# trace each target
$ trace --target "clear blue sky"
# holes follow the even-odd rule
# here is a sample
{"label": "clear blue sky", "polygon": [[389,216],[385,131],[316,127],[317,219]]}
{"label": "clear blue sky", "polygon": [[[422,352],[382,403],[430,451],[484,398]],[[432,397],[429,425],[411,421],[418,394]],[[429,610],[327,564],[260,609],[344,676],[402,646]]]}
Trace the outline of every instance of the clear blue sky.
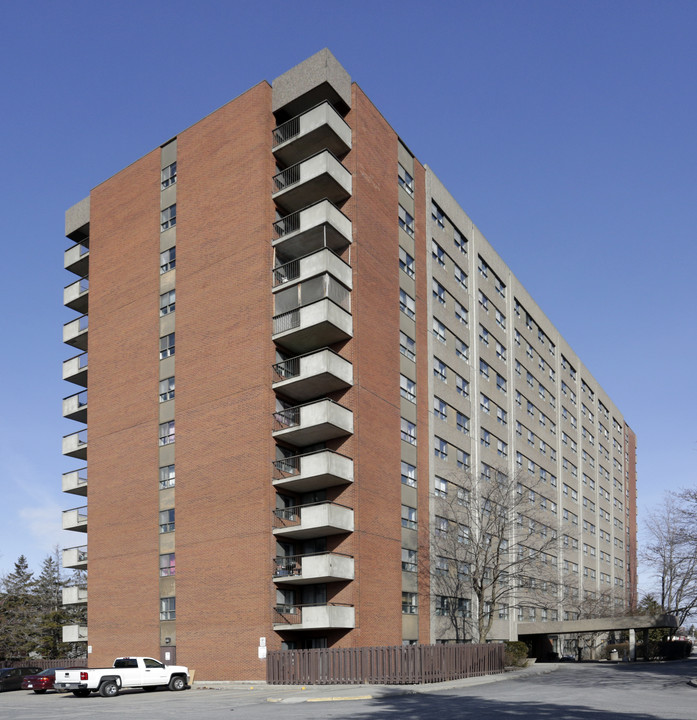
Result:
{"label": "clear blue sky", "polygon": [[323,47],[328,46],[419,158],[431,166],[574,348],[638,433],[640,510],[652,507],[665,489],[694,485],[697,456],[694,291],[697,219],[697,2],[636,0],[428,2],[408,0],[259,2],[161,1],[85,2],[5,2],[0,46],[2,159],[0,229],[4,261],[1,374],[4,411],[0,416],[0,574],[23,552],[35,569],[54,546],[80,545],[81,535],[60,531],[60,510],[81,505],[81,498],[60,493],[60,474],[79,465],[61,456],[60,438],[80,425],[61,418],[61,399],[77,388],[61,381],[61,363],[72,351],[61,343],[61,325],[75,314],[62,307],[62,289],[71,279],[62,269],[64,211],[95,185],[259,81],[270,80]]}

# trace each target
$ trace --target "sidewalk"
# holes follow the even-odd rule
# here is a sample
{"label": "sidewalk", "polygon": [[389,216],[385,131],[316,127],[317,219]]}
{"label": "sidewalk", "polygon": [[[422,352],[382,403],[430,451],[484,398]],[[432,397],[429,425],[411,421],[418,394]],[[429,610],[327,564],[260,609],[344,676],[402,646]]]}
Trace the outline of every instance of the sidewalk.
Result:
{"label": "sidewalk", "polygon": [[552,663],[545,663],[499,674],[443,682],[414,685],[309,685],[305,686],[287,685],[269,685],[264,682],[241,683],[237,682],[214,682],[196,681],[193,685],[193,690],[209,690],[234,691],[239,694],[251,695],[260,700],[264,699],[268,702],[291,704],[309,702],[326,702],[370,699],[395,695],[436,692],[509,680],[516,680],[549,673],[557,669],[559,665]]}

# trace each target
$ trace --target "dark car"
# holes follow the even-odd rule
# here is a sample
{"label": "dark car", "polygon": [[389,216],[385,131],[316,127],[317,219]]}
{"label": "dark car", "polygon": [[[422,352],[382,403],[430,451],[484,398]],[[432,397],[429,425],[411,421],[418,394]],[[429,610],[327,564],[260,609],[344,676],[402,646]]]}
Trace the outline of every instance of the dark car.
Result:
{"label": "dark car", "polygon": [[44,693],[48,690],[54,689],[54,684],[56,671],[64,668],[49,668],[34,674],[25,676],[22,680],[21,689],[26,690],[32,690],[38,694]]}
{"label": "dark car", "polygon": [[21,689],[22,680],[25,676],[41,672],[41,667],[29,666],[28,667],[8,668],[0,669],[0,691],[17,690]]}

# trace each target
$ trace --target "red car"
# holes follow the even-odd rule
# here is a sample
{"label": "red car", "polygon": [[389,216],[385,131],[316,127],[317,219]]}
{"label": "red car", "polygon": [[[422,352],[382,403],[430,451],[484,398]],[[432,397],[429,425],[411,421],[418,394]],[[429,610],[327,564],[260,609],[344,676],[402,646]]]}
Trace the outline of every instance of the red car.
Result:
{"label": "red car", "polygon": [[22,681],[21,689],[26,690],[32,690],[38,694],[44,693],[48,690],[54,690],[55,675],[56,671],[64,668],[50,668],[41,671],[36,674],[25,676]]}

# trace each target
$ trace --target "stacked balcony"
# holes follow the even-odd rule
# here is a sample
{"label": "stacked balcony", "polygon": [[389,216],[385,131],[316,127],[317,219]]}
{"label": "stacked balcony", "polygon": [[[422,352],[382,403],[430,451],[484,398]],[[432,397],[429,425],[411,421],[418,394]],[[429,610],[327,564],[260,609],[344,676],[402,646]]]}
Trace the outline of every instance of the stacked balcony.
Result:
{"label": "stacked balcony", "polygon": [[355,629],[355,607],[344,604],[330,603],[314,605],[279,605],[274,608],[275,619],[273,627],[275,631],[325,630],[330,629]]}
{"label": "stacked balcony", "polygon": [[[315,105],[306,109],[293,104],[300,113],[273,129],[272,148],[278,167],[270,189],[280,217],[273,225],[272,242],[275,260],[272,275],[274,310],[272,338],[278,349],[277,361],[272,369],[272,384],[278,399],[272,433],[282,457],[273,464],[272,480],[274,488],[284,496],[284,505],[273,514],[273,533],[285,550],[273,561],[273,579],[278,588],[352,581],[354,577],[354,558],[339,552],[302,552],[307,543],[319,543],[316,549],[324,548],[323,538],[351,534],[354,530],[354,510],[337,502],[327,501],[290,505],[288,493],[319,492],[354,482],[353,460],[326,447],[326,443],[337,443],[353,434],[353,412],[335,398],[353,387],[353,367],[337,347],[353,337],[353,322],[351,312],[352,270],[350,263],[352,223],[339,208],[352,194],[352,176],[340,160],[352,149],[351,129],[328,99],[313,95]],[[337,603],[316,604],[281,604],[275,608],[274,630],[312,630],[355,628],[355,608]]]}
{"label": "stacked balcony", "polygon": [[[63,325],[63,341],[81,352],[63,362],[63,379],[83,389],[64,398],[62,404],[62,413],[64,418],[81,423],[86,427],[62,437],[62,455],[87,462],[87,439],[88,399],[87,386],[88,366],[89,256],[89,222],[90,200],[87,198],[66,212],[66,236],[75,243],[64,252],[64,268],[79,277],[65,287],[63,293],[63,305],[79,315]],[[67,493],[87,498],[87,467],[83,467],[63,473],[62,480],[62,490]],[[63,529],[87,534],[87,505],[63,511],[62,520]],[[85,545],[63,549],[63,568],[81,571],[87,571],[87,546]],[[72,606],[85,604],[87,600],[87,588],[83,585],[63,588],[63,604]],[[83,642],[87,640],[87,628],[81,625],[63,626],[63,642]]]}

